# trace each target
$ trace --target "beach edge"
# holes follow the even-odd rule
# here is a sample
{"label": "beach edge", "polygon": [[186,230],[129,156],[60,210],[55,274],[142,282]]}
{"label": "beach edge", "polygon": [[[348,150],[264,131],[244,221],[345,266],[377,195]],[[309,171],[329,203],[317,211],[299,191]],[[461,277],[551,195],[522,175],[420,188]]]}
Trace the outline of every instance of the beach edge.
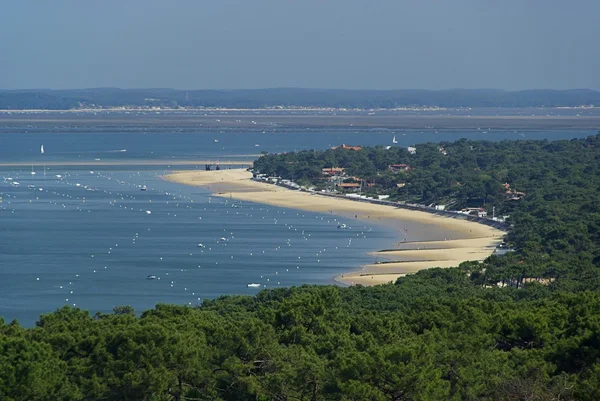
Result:
{"label": "beach edge", "polygon": [[[210,191],[215,196],[320,213],[330,213],[345,217],[350,215],[361,216],[369,215],[369,222],[378,225],[384,225],[370,216],[383,215],[386,220],[411,221],[420,224],[450,227],[460,236],[444,243],[444,247],[439,260],[423,259],[419,260],[418,256],[432,250],[428,246],[442,241],[423,241],[411,243],[417,248],[411,250],[414,261],[390,261],[383,264],[372,264],[362,265],[359,270],[351,271],[333,276],[332,281],[345,286],[358,285],[370,286],[394,282],[399,278],[429,268],[440,267],[444,268],[456,266],[465,261],[481,261],[490,256],[506,234],[503,230],[473,221],[452,218],[433,214],[422,211],[396,208],[390,205],[379,205],[347,199],[333,198],[285,188],[276,185],[253,181],[251,172],[240,168],[214,171],[184,170],[175,170],[160,176],[164,180],[182,185],[202,187]],[[404,249],[397,249],[390,252],[372,251],[368,253],[387,258],[395,251],[400,252]],[[401,237],[401,230],[397,228],[393,230]]]}

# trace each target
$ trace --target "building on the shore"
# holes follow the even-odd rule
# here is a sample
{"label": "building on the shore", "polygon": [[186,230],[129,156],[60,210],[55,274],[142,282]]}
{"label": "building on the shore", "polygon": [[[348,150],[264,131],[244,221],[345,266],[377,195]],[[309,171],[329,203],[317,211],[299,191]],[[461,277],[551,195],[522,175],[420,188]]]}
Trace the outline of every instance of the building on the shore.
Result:
{"label": "building on the shore", "polygon": [[343,168],[336,167],[333,167],[329,168],[323,168],[322,171],[322,175],[327,176],[341,176],[345,174],[345,169]]}
{"label": "building on the shore", "polygon": [[339,148],[346,150],[351,150],[358,151],[362,149],[360,146],[354,146],[343,144],[340,146],[335,146],[330,149],[335,150]]}
{"label": "building on the shore", "polygon": [[411,167],[407,164],[393,164],[388,167],[388,168],[390,171],[396,173],[396,172],[405,171],[410,171],[411,169]]}
{"label": "building on the shore", "polygon": [[359,183],[341,183],[337,185],[340,188],[344,190],[359,190],[361,186]]}
{"label": "building on the shore", "polygon": [[510,200],[520,200],[525,196],[525,192],[520,192],[515,190],[510,187],[510,184],[506,183],[502,185],[505,189],[505,193],[507,196],[509,201]]}
{"label": "building on the shore", "polygon": [[482,208],[465,208],[458,211],[457,212],[457,213],[467,215],[481,217],[485,217],[487,216],[487,212]]}

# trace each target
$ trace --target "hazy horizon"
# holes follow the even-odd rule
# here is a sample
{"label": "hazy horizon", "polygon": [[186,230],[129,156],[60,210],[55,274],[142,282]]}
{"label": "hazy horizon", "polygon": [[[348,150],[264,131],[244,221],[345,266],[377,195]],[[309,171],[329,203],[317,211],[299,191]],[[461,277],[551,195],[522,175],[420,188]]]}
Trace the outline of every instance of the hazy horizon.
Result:
{"label": "hazy horizon", "polygon": [[600,89],[588,88],[566,88],[562,89],[550,88],[533,88],[511,89],[478,87],[474,88],[441,88],[437,89],[415,88],[337,88],[315,87],[268,87],[246,88],[197,88],[175,87],[128,87],[102,86],[100,87],[76,87],[54,88],[50,87],[22,88],[4,88],[0,87],[0,91],[70,91],[93,90],[105,90],[109,89],[126,91],[131,90],[164,90],[187,91],[250,91],[273,90],[305,90],[309,91],[313,90],[320,91],[427,91],[431,92],[454,91],[495,91],[512,92],[535,91],[591,91],[600,92]]}
{"label": "hazy horizon", "polygon": [[600,2],[589,0],[551,3],[541,0],[522,1],[510,0],[491,4],[474,0],[409,1],[381,0],[375,3],[356,0],[307,0],[300,2],[224,0],[217,2],[138,0],[123,2],[112,0],[96,3],[63,0],[56,2],[11,2],[4,6],[0,19],[0,34],[6,39],[0,42],[0,89],[171,88],[185,90],[217,90],[279,88],[402,90],[411,88],[431,90],[497,88],[508,91],[534,89],[600,89],[600,52],[594,51],[600,31],[596,18],[600,13]]}

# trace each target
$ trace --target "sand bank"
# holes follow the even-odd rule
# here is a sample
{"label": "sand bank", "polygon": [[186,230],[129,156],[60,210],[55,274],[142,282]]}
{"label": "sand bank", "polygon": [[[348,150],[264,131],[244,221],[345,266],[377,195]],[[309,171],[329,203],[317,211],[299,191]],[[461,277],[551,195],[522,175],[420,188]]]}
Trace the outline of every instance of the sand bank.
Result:
{"label": "sand bank", "polygon": [[[372,253],[374,263],[363,267],[361,271],[340,275],[335,279],[346,284],[374,285],[394,281],[399,277],[431,267],[452,267],[468,260],[482,260],[491,254],[505,233],[495,228],[464,220],[447,218],[424,212],[395,208],[388,206],[322,196],[305,192],[289,190],[275,185],[252,181],[250,173],[242,169],[214,171],[179,171],[163,176],[169,181],[208,188],[216,195],[254,202],[317,212],[331,213],[392,227],[398,230],[398,243],[393,250]],[[422,241],[406,241],[408,237],[407,232],[413,237],[422,239]]]}

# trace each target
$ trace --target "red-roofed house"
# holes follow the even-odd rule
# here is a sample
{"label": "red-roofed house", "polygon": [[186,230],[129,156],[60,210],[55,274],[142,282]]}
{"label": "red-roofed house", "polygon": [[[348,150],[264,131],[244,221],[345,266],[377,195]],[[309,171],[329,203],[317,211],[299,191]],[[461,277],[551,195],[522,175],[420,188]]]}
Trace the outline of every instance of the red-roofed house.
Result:
{"label": "red-roofed house", "polygon": [[323,168],[322,171],[322,175],[328,175],[332,176],[337,175],[343,175],[345,171],[345,169],[343,168],[336,167],[333,167],[329,168]]}
{"label": "red-roofed house", "polygon": [[405,171],[410,171],[411,169],[411,167],[409,165],[405,164],[393,164],[388,167],[390,171],[394,172]]}
{"label": "red-roofed house", "polygon": [[[361,150],[361,147],[359,146],[347,146],[346,144],[342,144],[341,147],[342,149],[348,150],[352,150],[357,151]],[[335,146],[331,148],[334,150],[340,148],[340,146]]]}
{"label": "red-roofed house", "polygon": [[341,183],[337,185],[339,186],[337,187],[348,190],[349,189],[356,189],[360,188],[360,184],[358,183]]}

